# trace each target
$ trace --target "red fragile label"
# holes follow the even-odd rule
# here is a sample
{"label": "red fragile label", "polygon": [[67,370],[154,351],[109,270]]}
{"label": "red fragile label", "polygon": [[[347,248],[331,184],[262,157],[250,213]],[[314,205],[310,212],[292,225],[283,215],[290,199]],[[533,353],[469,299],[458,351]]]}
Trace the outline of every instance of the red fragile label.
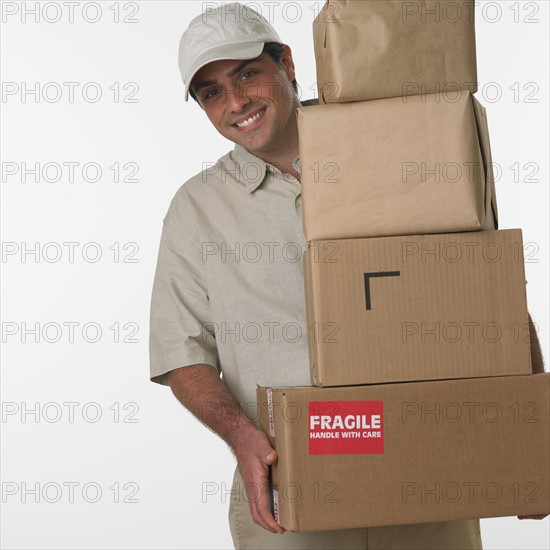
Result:
{"label": "red fragile label", "polygon": [[310,401],[308,405],[309,439],[309,454],[382,454],[384,450],[383,425],[383,401]]}

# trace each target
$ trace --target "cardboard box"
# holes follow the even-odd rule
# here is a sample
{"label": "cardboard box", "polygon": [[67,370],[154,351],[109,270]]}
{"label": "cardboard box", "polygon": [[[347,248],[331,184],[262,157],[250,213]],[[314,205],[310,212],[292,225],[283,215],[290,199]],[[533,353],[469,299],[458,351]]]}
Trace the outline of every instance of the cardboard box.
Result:
{"label": "cardboard box", "polygon": [[464,92],[452,102],[438,94],[334,105],[312,106],[298,109],[299,138],[304,232],[307,240],[331,239],[486,230],[497,228],[497,207],[489,138],[485,110],[470,93]]}
{"label": "cardboard box", "polygon": [[504,516],[544,514],[550,512],[549,480],[550,446],[549,398],[550,373],[535,375],[333,388],[258,388],[257,394],[262,426],[278,454],[278,460],[272,471],[274,512],[281,526],[290,531],[312,531]]}
{"label": "cardboard box", "polygon": [[422,380],[529,374],[532,370],[521,229],[469,233],[311,242],[304,256],[304,268],[309,355],[313,386],[332,386]]}
{"label": "cardboard box", "polygon": [[475,32],[475,9],[473,0],[457,2],[450,0],[374,0],[362,1],[328,0],[313,24],[314,43],[320,103],[360,101],[437,92],[454,92],[461,89],[477,92],[477,78]]}

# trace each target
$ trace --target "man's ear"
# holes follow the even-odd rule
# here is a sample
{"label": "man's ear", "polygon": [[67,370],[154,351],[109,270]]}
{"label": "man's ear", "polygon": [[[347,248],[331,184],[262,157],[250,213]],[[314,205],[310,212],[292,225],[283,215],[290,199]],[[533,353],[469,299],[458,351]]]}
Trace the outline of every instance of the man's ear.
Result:
{"label": "man's ear", "polygon": [[281,61],[287,73],[290,82],[296,79],[295,70],[295,66],[293,61],[291,48],[287,44],[283,45],[284,52]]}

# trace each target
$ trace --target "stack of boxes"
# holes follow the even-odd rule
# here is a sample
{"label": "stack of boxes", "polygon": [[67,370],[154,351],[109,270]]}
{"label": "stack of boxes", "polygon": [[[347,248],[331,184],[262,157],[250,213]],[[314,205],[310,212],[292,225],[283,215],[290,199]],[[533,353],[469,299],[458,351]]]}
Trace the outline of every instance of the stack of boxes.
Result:
{"label": "stack of boxes", "polygon": [[258,388],[261,421],[279,457],[273,469],[273,510],[280,524],[290,531],[310,531],[512,515],[549,513],[550,374],[532,375],[521,230],[497,230],[497,212],[486,111],[472,94],[477,88],[473,2],[401,0],[328,1],[314,24],[320,105],[298,110],[304,228],[309,244],[304,263],[312,388]]}

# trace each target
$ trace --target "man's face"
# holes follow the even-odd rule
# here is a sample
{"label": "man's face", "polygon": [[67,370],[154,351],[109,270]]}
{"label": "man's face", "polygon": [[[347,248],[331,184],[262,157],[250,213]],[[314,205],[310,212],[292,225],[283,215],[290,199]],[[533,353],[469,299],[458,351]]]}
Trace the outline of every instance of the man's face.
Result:
{"label": "man's face", "polygon": [[294,66],[289,48],[286,45],[281,67],[268,54],[262,53],[257,59],[246,61],[224,60],[210,63],[201,69],[194,77],[191,86],[198,100],[208,117],[219,133],[231,141],[241,145],[253,154],[265,154],[284,146],[285,138],[290,136],[295,120],[296,97],[290,84],[295,77]]}

